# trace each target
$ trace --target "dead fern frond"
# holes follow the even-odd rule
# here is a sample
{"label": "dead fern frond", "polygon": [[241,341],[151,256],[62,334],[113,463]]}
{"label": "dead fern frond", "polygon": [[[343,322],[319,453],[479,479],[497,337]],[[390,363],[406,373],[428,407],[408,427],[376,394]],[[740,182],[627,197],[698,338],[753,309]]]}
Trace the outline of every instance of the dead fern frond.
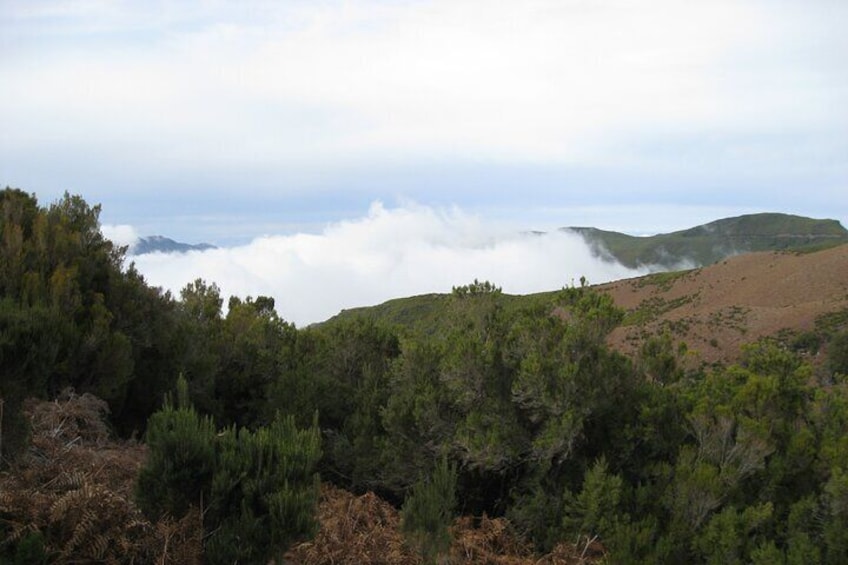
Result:
{"label": "dead fern frond", "polygon": [[514,532],[508,521],[502,518],[491,519],[484,515],[479,521],[471,517],[461,517],[455,521],[451,530],[454,540],[450,550],[452,561],[459,563],[488,563],[494,565],[516,565],[525,564],[534,560],[534,551],[531,544]]}
{"label": "dead fern frond", "polygon": [[31,447],[10,471],[0,476],[0,509],[6,544],[14,546],[31,533],[43,533],[45,550],[64,562],[113,563],[135,562],[154,563],[161,552],[161,543],[151,525],[132,502],[133,482],[145,454],[144,448],[134,444],[120,445],[108,442],[108,428],[102,420],[106,404],[90,395],[78,396],[70,392],[55,402],[27,403],[27,412],[32,420]]}
{"label": "dead fern frond", "polygon": [[109,412],[108,403],[89,393],[78,395],[69,387],[63,391],[54,402],[25,402],[24,411],[30,421],[33,436],[40,436],[59,441],[66,449],[76,444],[101,445],[108,441],[110,435],[108,427],[105,422],[105,417]]}
{"label": "dead fern frond", "polygon": [[319,531],[314,540],[294,545],[285,556],[285,561],[307,565],[330,564],[411,564],[420,563],[420,558],[407,544],[400,530],[400,518],[397,510],[371,492],[358,497],[348,492],[329,485],[323,485],[318,512]]}
{"label": "dead fern frond", "polygon": [[31,522],[22,522],[11,520],[3,520],[1,523],[7,528],[8,528],[6,536],[2,543],[3,544],[7,545],[16,543],[28,535],[39,531],[36,525]]}
{"label": "dead fern frond", "polygon": [[58,481],[60,486],[63,490],[68,489],[80,489],[88,482],[86,474],[84,472],[77,470],[73,470],[69,472],[63,473]]}
{"label": "dead fern frond", "polygon": [[154,563],[164,565],[198,564],[202,562],[204,536],[201,512],[193,509],[180,520],[166,519],[155,525],[146,519],[134,503],[133,491],[138,472],[147,454],[146,447],[133,442],[117,443],[109,440],[108,427],[103,418],[108,412],[106,403],[89,394],[78,395],[69,389],[57,400],[50,402],[26,401],[24,411],[31,423],[30,447],[9,471],[0,475],[0,544],[13,549],[31,534],[42,534],[45,552],[61,563]]}
{"label": "dead fern frond", "polygon": [[202,513],[196,508],[192,507],[184,517],[176,521],[168,517],[160,521],[155,525],[161,547],[161,553],[156,562],[161,565],[201,564],[203,555],[203,534]]}

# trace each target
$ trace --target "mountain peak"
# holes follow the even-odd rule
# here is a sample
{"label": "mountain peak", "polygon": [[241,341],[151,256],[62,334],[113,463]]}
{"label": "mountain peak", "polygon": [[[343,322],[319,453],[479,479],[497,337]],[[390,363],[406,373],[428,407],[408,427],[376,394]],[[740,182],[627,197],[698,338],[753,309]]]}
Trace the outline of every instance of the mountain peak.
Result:
{"label": "mountain peak", "polygon": [[142,237],[129,249],[129,254],[134,255],[140,255],[159,252],[160,253],[185,253],[191,251],[203,251],[216,248],[215,246],[207,243],[191,244],[176,241],[172,239],[159,235],[154,235],[150,236]]}
{"label": "mountain peak", "polygon": [[759,251],[796,251],[827,247],[848,242],[848,231],[835,219],[816,219],[781,213],[758,213],[722,219],[684,230],[646,237],[637,237],[617,232],[584,227],[571,227],[562,229],[581,235],[596,256],[621,263],[629,268],[650,267],[659,270],[675,269],[684,266],[694,267],[708,265],[738,254]]}

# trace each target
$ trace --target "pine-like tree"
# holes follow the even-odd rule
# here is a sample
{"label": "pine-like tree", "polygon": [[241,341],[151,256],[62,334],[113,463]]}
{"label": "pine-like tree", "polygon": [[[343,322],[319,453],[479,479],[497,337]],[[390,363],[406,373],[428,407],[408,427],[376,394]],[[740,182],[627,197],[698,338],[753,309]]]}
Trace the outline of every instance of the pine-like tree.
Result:
{"label": "pine-like tree", "polygon": [[413,543],[419,550],[426,563],[436,563],[448,551],[451,541],[449,527],[453,519],[456,502],[457,471],[455,465],[449,464],[446,457],[443,457],[428,478],[421,480],[415,484],[403,507],[402,514],[403,529]]}
{"label": "pine-like tree", "polygon": [[162,410],[153,414],[148,421],[146,439],[149,451],[148,459],[140,471],[136,488],[136,497],[140,507],[148,516],[155,519],[164,514],[179,518],[187,512],[190,506],[201,507],[208,498],[215,467],[215,427],[211,418],[199,415],[188,402],[186,381],[181,377],[178,381],[177,407],[169,396]]}
{"label": "pine-like tree", "polygon": [[318,496],[318,479],[315,468],[321,456],[319,431],[316,424],[306,430],[297,430],[293,417],[277,417],[272,424],[252,432],[244,428],[237,431],[234,427],[225,430],[218,439],[218,457],[212,485],[209,509],[206,519],[211,534],[206,547],[206,557],[209,563],[260,563],[280,556],[294,540],[312,535],[316,526],[314,517]]}

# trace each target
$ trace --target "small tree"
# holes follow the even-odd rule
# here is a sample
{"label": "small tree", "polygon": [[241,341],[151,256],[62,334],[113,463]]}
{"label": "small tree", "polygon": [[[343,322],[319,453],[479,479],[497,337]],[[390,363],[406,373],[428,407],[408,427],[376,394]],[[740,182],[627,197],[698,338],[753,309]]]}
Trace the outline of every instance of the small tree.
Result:
{"label": "small tree", "polygon": [[452,287],[452,295],[457,298],[462,298],[487,295],[500,295],[502,292],[502,288],[497,286],[489,281],[479,281],[475,278],[472,284]]}
{"label": "small tree", "polygon": [[187,383],[181,375],[178,381],[178,406],[174,406],[169,394],[162,409],[149,418],[146,437],[149,453],[146,463],[140,470],[136,487],[136,497],[141,510],[153,520],[164,514],[179,517],[183,516],[192,505],[200,507],[208,496],[215,464],[215,427],[211,417],[200,416],[187,401]]}
{"label": "small tree", "polygon": [[575,496],[566,490],[565,497],[565,515],[563,519],[563,527],[567,533],[572,534],[584,535],[590,539],[599,536],[603,538],[611,535],[619,523],[626,522],[626,517],[620,513],[619,506],[622,491],[623,481],[619,475],[614,475],[609,472],[605,458],[601,456],[592,467],[585,471],[582,491]]}
{"label": "small tree", "polygon": [[828,366],[831,372],[835,374],[848,375],[848,329],[835,336],[830,342],[828,346]]}
{"label": "small tree", "polygon": [[429,478],[421,480],[413,486],[411,494],[403,505],[402,514],[403,531],[408,535],[411,541],[419,550],[426,563],[434,563],[449,550],[451,541],[449,527],[452,521],[456,498],[457,471],[455,465],[450,464],[444,456],[437,465]]}
{"label": "small tree", "polygon": [[271,425],[252,432],[243,428],[237,432],[234,427],[224,431],[219,439],[217,464],[212,484],[209,510],[206,519],[212,532],[206,546],[206,556],[209,563],[260,563],[281,555],[293,540],[311,535],[315,528],[314,515],[318,497],[318,477],[314,469],[321,456],[319,431],[316,424],[307,430],[297,430],[293,416],[279,417]]}
{"label": "small tree", "polygon": [[319,431],[316,423],[307,430],[297,429],[293,417],[277,417],[271,425],[255,430],[229,428],[216,435],[212,418],[200,416],[189,404],[187,382],[180,376],[177,389],[178,407],[174,406],[169,394],[162,410],[154,414],[148,422],[147,440],[149,451],[148,460],[140,472],[136,488],[137,501],[145,514],[154,519],[166,514],[179,519],[193,506],[203,509],[205,530],[209,532],[204,554],[208,563],[260,563],[281,555],[291,542],[312,533],[315,527],[314,515],[318,497],[318,479],[315,468],[321,456]]}

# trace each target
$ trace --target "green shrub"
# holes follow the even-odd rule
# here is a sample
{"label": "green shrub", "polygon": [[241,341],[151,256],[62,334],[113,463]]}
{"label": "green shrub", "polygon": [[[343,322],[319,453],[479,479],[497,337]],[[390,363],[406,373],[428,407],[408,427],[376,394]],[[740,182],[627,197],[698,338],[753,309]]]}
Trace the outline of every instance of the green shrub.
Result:
{"label": "green shrub", "polygon": [[48,559],[44,544],[44,537],[41,532],[35,531],[24,537],[18,544],[13,563],[16,565],[37,565],[47,563]]}
{"label": "green shrub", "polygon": [[201,416],[190,406],[175,407],[168,398],[163,409],[153,414],[149,419],[146,437],[149,453],[145,464],[140,471],[136,487],[136,499],[143,512],[154,520],[165,514],[175,517],[182,517],[192,505],[200,507],[208,497],[215,464],[215,427],[211,418]]}
{"label": "green shrub", "polygon": [[449,530],[456,502],[457,471],[455,466],[449,464],[446,458],[442,458],[429,478],[421,480],[414,485],[411,494],[403,505],[402,514],[402,522],[403,530],[419,550],[426,563],[435,563],[439,556],[448,551],[451,541]]}
{"label": "green shrub", "polygon": [[312,535],[316,526],[314,518],[318,495],[318,485],[315,467],[321,456],[319,431],[316,425],[307,430],[297,430],[292,416],[277,417],[271,425],[255,431],[226,429],[219,438],[217,463],[212,483],[209,511],[206,518],[212,532],[205,549],[208,563],[265,562],[281,553],[296,539]]}
{"label": "green shrub", "polygon": [[170,399],[166,399],[164,408],[150,417],[147,434],[148,460],[140,472],[136,488],[137,501],[145,514],[154,519],[164,515],[180,518],[193,506],[204,511],[204,527],[208,534],[205,550],[208,563],[260,563],[281,555],[293,540],[313,534],[315,527],[314,515],[318,497],[318,479],[315,468],[321,456],[320,439],[317,423],[307,430],[298,430],[292,416],[278,417],[268,426],[255,430],[229,428],[216,435],[212,418],[200,416],[188,403],[186,382],[181,378],[178,384],[179,407],[175,408]]}
{"label": "green shrub", "polygon": [[830,342],[828,346],[828,366],[831,372],[843,375],[848,375],[848,329],[836,335]]}

